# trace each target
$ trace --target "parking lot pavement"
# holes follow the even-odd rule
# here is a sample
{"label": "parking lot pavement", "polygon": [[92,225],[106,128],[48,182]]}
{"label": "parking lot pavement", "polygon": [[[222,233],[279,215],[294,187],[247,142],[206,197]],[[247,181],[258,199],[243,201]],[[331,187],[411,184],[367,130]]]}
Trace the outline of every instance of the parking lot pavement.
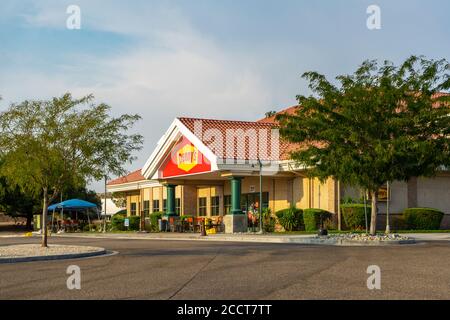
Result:
{"label": "parking lot pavement", "polygon": [[[49,243],[66,244],[76,244],[102,247],[119,253],[105,257],[0,265],[0,299],[450,299],[450,243],[435,241],[418,244],[387,247],[345,247],[281,244],[153,240],[61,238],[51,238]],[[81,273],[81,290],[68,290],[67,285],[67,268],[71,265],[79,265]],[[375,264],[381,269],[381,289],[368,290],[367,285],[367,267]],[[38,238],[1,238],[0,245],[39,242]]]}

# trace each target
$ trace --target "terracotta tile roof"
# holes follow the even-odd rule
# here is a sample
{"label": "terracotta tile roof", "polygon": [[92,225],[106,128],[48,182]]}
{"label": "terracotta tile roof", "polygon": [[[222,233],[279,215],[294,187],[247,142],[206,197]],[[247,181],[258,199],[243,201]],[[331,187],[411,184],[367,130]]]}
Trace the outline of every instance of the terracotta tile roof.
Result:
{"label": "terracotta tile roof", "polygon": [[146,180],[144,176],[141,173],[141,169],[137,169],[139,170],[134,171],[129,174],[118,178],[108,182],[107,185],[114,185],[121,184]]}
{"label": "terracotta tile roof", "polygon": [[[278,145],[278,154],[276,151],[276,142],[272,134],[272,130],[277,128],[276,124],[272,122],[236,121],[193,118],[184,118],[177,118],[206,145],[218,158],[227,159],[252,160],[256,160],[259,156],[261,160],[282,160],[288,158],[286,152],[289,148],[289,144],[280,139]],[[201,127],[201,134],[196,132],[195,125]],[[216,139],[215,135],[218,131],[221,135],[221,139]],[[266,141],[266,143],[260,145],[258,141]],[[209,131],[213,136],[206,134]],[[244,134],[244,139],[241,138]]]}
{"label": "terracotta tile roof", "polygon": [[277,123],[277,121],[275,119],[275,117],[279,114],[284,114],[293,115],[299,106],[297,105],[295,105],[277,112],[272,116],[263,118],[257,121],[259,123]]}

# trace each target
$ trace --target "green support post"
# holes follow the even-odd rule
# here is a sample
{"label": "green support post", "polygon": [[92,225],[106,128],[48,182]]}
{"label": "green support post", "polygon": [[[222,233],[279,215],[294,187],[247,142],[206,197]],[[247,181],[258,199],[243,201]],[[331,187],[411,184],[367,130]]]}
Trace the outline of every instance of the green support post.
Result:
{"label": "green support post", "polygon": [[167,186],[166,184],[167,196],[167,200],[166,211],[165,215],[168,216],[174,216],[176,215],[175,204],[175,189],[176,185],[168,184]]}
{"label": "green support post", "polygon": [[241,209],[241,186],[242,178],[240,177],[232,177],[231,180],[231,210],[230,214],[233,215],[239,215],[244,213]]}

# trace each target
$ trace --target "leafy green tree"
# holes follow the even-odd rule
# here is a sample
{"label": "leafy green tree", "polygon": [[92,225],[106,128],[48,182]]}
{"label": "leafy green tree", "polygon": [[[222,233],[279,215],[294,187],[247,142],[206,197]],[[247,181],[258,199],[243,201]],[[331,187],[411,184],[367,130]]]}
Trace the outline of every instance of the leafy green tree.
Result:
{"label": "leafy green tree", "polygon": [[39,212],[39,208],[41,205],[41,199],[37,198],[32,195],[21,190],[19,186],[12,186],[8,184],[5,177],[0,177],[0,212],[1,212],[12,217],[25,217],[27,220],[26,227],[29,231],[31,228],[31,224],[33,217],[34,213]]}
{"label": "leafy green tree", "polygon": [[61,191],[63,200],[74,199],[79,199],[87,201],[96,204],[100,209],[101,205],[101,200],[100,198],[95,191],[91,190],[88,190],[85,185],[80,186],[76,187],[72,185],[68,185]]}
{"label": "leafy green tree", "polygon": [[42,195],[42,246],[47,246],[47,217],[48,205],[54,201],[65,186],[71,185],[75,188],[83,186],[85,182],[94,179],[99,180],[108,173],[120,175],[125,173],[124,164],[133,160],[132,152],[141,148],[143,139],[141,135],[127,132],[141,116],[135,115],[122,115],[118,117],[109,116],[110,108],[107,104],[94,104],[92,94],[77,100],[72,98],[71,94],[67,93],[61,97],[46,101],[25,101],[19,104],[14,104],[6,111],[0,114],[0,148],[4,162],[0,169],[0,174],[6,177],[10,183],[15,184],[34,195]]}
{"label": "leafy green tree", "polygon": [[398,66],[386,61],[381,65],[374,61],[366,61],[351,75],[338,75],[336,85],[317,72],[308,72],[303,75],[314,95],[309,96],[297,95],[299,106],[294,115],[282,114],[278,116],[281,136],[291,142],[298,144],[298,148],[292,153],[293,159],[307,166],[310,174],[324,180],[330,177],[355,186],[368,190],[372,203],[370,234],[376,234],[377,192],[383,184],[396,180],[404,181],[417,176],[433,176],[444,165],[449,165],[450,109],[450,95],[441,93],[450,89],[449,63],[445,60],[435,61],[413,56]]}

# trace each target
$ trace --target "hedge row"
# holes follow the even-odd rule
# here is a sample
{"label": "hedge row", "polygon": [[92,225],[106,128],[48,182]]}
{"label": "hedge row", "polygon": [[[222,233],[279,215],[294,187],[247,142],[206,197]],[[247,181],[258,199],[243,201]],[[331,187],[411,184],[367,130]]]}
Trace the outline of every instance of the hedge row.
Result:
{"label": "hedge row", "polygon": [[287,231],[294,231],[298,230],[315,231],[319,229],[321,222],[325,225],[329,225],[329,221],[331,217],[331,213],[325,210],[319,209],[306,209],[304,210],[293,207],[277,211],[275,215],[277,216],[279,224]]}
{"label": "hedge row", "polygon": [[439,229],[444,213],[436,209],[430,208],[409,208],[404,210],[403,215],[404,223],[408,229],[419,230],[435,230]]}
{"label": "hedge row", "polygon": [[331,213],[325,210],[312,208],[313,209],[305,209],[303,212],[303,217],[306,231],[315,231],[319,229],[319,228],[327,223],[327,220],[331,219]]}
{"label": "hedge row", "polygon": [[[115,214],[111,219],[111,223],[113,230],[123,231],[128,230],[136,231],[139,230],[140,222],[140,217],[138,216],[129,216],[127,217],[121,214]],[[124,223],[125,219],[129,219],[129,227],[125,227]]]}
{"label": "hedge row", "polygon": [[366,224],[366,213],[367,215],[367,221],[369,225],[371,217],[371,206],[364,207],[364,204],[341,204],[340,206],[343,219],[346,227],[352,230],[357,230],[364,229]]}

